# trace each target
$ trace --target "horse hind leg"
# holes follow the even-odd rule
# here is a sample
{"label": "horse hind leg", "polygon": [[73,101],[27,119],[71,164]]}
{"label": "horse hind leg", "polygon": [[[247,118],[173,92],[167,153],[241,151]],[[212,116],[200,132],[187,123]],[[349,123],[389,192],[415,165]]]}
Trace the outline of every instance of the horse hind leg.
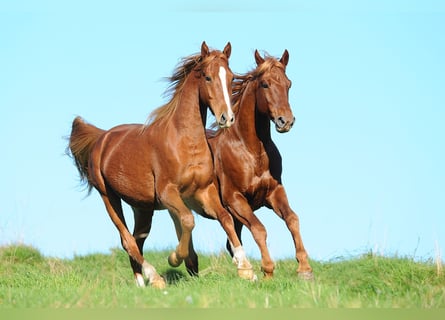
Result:
{"label": "horse hind leg", "polygon": [[[136,242],[140,255],[143,256],[143,249],[144,243],[150,232],[152,224],[153,212],[153,208],[144,209],[133,207],[132,208],[134,215],[134,227],[133,236]],[[145,283],[144,278],[142,272],[142,265],[135,260],[129,256],[131,266],[135,277],[136,285],[140,287],[144,287]]]}
{"label": "horse hind leg", "polygon": [[[107,190],[108,192],[100,194],[105,205],[107,212],[118,230],[120,234],[122,246],[128,254],[131,260],[140,265],[145,275],[149,279],[149,283],[154,287],[162,289],[166,286],[164,279],[158,275],[154,267],[145,261],[139,249],[135,239],[128,230],[123,213],[121,201],[111,190]],[[144,285],[144,282],[137,279],[137,285]]]}

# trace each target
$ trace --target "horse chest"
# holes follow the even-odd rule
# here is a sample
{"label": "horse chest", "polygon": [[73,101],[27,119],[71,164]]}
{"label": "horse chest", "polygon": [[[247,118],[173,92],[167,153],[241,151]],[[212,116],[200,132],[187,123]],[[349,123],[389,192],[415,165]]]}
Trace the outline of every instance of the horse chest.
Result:
{"label": "horse chest", "polygon": [[270,176],[269,169],[269,162],[267,158],[262,155],[258,156],[249,152],[239,152],[235,157],[231,158],[238,160],[231,162],[236,162],[237,166],[231,170],[229,165],[226,162],[226,173],[230,172],[231,179],[233,184],[238,185],[239,190],[244,190],[244,193],[254,194],[268,188],[268,180]]}
{"label": "horse chest", "polygon": [[227,179],[223,179],[223,185],[226,184],[231,189],[239,190],[242,193],[248,198],[256,197],[261,196],[266,193],[267,188],[267,184],[262,170],[258,170],[254,160],[248,162],[244,162],[244,164],[231,172],[227,175]]}
{"label": "horse chest", "polygon": [[209,154],[209,157],[199,157],[191,158],[187,161],[183,163],[182,172],[181,176],[179,183],[181,187],[180,189],[182,193],[190,194],[194,192],[198,189],[209,185],[212,180],[213,174],[213,167],[211,159]]}
{"label": "horse chest", "polygon": [[246,187],[245,192],[251,198],[258,198],[262,199],[262,198],[266,197],[267,193],[268,193],[269,189],[270,174],[268,172],[264,172],[260,175],[252,175],[248,181],[247,189]]}
{"label": "horse chest", "polygon": [[198,162],[190,164],[184,168],[183,181],[186,184],[193,184],[198,187],[202,185],[207,185],[212,175],[212,170],[211,166],[207,163],[203,162]]}

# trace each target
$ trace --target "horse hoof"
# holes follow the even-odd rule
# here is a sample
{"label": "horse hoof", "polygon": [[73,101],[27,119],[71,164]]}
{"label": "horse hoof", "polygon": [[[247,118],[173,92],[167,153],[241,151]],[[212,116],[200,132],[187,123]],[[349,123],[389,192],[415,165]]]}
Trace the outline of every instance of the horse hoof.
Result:
{"label": "horse hoof", "polygon": [[238,275],[240,278],[252,281],[256,281],[257,280],[257,276],[255,275],[253,270],[252,268],[246,269],[242,268],[238,268],[237,273],[238,271]]}
{"label": "horse hoof", "polygon": [[298,278],[305,281],[310,281],[314,280],[314,275],[312,271],[308,271],[304,272],[298,272]]}
{"label": "horse hoof", "polygon": [[152,280],[150,283],[153,288],[160,289],[165,289],[166,285],[166,284],[165,280],[161,277],[159,276]]}
{"label": "horse hoof", "polygon": [[178,257],[175,251],[174,251],[169,255],[168,260],[169,265],[173,267],[177,267],[181,264],[183,260],[178,258]]}
{"label": "horse hoof", "polygon": [[263,278],[266,279],[272,279],[273,277],[274,268],[273,267],[271,268],[266,268],[262,267],[261,270],[263,274]]}

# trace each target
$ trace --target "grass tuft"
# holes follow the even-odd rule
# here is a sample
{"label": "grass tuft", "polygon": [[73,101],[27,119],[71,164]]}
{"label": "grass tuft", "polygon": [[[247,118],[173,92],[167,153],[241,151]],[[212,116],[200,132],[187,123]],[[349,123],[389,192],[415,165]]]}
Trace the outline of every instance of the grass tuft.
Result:
{"label": "grass tuft", "polygon": [[428,308],[445,308],[445,275],[439,269],[437,261],[417,262],[409,258],[399,257],[385,257],[367,254],[357,257],[326,262],[311,261],[316,280],[308,282],[299,279],[296,273],[297,264],[295,260],[277,260],[274,279],[263,280],[260,271],[260,261],[251,261],[260,279],[256,282],[249,282],[238,278],[230,257],[226,253],[199,256],[200,277],[190,277],[183,266],[173,269],[167,265],[168,251],[146,252],[145,257],[167,281],[168,285],[164,290],[136,287],[126,253],[120,249],[114,249],[108,254],[93,254],[66,259],[46,258],[33,247],[18,245],[0,247],[0,307],[67,308],[118,307],[138,307],[161,308],[181,307],[190,308],[290,308],[312,307],[333,308],[399,308],[403,307]]}

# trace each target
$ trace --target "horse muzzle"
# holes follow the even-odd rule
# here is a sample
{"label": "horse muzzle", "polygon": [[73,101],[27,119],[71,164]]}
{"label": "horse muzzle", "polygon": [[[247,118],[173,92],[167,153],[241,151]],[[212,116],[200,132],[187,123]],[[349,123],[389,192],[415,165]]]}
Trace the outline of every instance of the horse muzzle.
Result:
{"label": "horse muzzle", "polygon": [[235,116],[233,114],[229,115],[226,113],[222,113],[218,121],[218,124],[220,128],[228,128],[233,124],[235,120]]}
{"label": "horse muzzle", "polygon": [[278,131],[280,133],[284,133],[289,131],[292,127],[294,123],[295,119],[295,117],[287,118],[283,116],[279,116],[274,119],[274,120],[276,131]]}

